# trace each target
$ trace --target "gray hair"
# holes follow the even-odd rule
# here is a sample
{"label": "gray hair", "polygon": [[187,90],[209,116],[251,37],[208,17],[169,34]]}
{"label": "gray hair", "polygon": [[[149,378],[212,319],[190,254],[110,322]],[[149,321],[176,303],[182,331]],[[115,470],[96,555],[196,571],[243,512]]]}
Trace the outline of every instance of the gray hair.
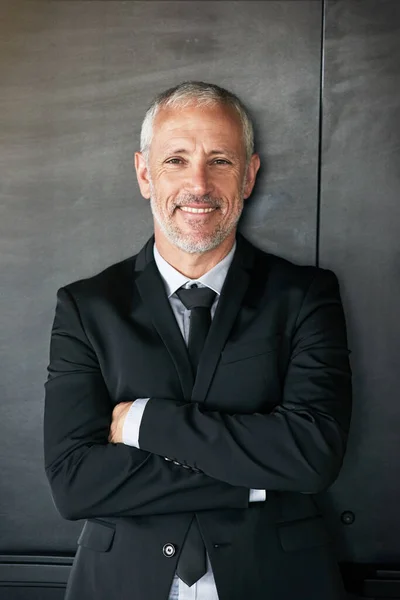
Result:
{"label": "gray hair", "polygon": [[214,84],[206,83],[199,81],[186,81],[174,87],[170,88],[156,96],[146,113],[141,127],[140,148],[147,162],[153,134],[153,126],[154,120],[160,108],[169,107],[178,107],[183,108],[195,101],[198,105],[205,106],[211,106],[216,104],[230,106],[236,110],[238,114],[242,125],[246,156],[247,163],[248,163],[254,151],[254,131],[252,122],[248,111],[239,98],[231,92]]}

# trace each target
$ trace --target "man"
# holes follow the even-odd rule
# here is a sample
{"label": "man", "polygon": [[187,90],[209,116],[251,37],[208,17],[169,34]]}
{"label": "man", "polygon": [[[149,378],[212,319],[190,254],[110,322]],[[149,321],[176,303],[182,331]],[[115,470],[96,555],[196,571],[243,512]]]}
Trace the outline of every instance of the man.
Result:
{"label": "man", "polygon": [[44,421],[46,471],[57,508],[65,519],[86,519],[66,592],[68,600],[244,600],[341,600],[345,595],[330,539],[312,495],[329,488],[341,469],[351,414],[351,380],[344,318],[337,279],[331,270],[298,265],[255,248],[235,231],[244,203],[252,192],[260,162],[253,148],[253,129],[246,110],[237,97],[216,85],[188,81],[159,95],[148,111],[142,127],[141,150],[134,158],[141,194],[151,202],[155,233],[138,255],[110,267],[94,277],[76,282],[60,289],[52,337]]}

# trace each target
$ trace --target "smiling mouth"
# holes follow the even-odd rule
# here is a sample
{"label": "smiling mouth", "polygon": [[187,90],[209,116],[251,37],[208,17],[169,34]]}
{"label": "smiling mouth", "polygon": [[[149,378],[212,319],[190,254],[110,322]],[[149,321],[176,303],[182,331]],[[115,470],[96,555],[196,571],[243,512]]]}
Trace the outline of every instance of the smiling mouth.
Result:
{"label": "smiling mouth", "polygon": [[196,208],[185,206],[179,206],[180,210],[190,213],[195,214],[204,214],[212,212],[217,209],[215,208]]}

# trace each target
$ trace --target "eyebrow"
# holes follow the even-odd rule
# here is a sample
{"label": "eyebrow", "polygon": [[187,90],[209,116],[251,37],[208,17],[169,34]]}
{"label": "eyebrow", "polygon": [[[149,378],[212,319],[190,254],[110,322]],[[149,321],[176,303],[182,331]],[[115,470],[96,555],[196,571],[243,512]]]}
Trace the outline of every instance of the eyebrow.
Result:
{"label": "eyebrow", "polygon": [[[222,149],[216,149],[212,150],[209,152],[209,156],[220,155],[222,154],[227,156],[231,158],[236,158],[237,156],[236,154],[226,149],[220,148]],[[187,149],[183,148],[176,148],[178,149],[170,148],[172,149],[166,148],[165,150],[165,154],[187,154],[189,153]]]}

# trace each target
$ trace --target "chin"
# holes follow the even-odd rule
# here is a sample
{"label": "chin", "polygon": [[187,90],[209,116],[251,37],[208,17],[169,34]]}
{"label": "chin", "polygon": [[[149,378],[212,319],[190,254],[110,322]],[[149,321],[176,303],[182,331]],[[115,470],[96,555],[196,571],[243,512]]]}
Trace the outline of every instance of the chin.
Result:
{"label": "chin", "polygon": [[192,254],[198,254],[207,252],[215,249],[226,239],[227,235],[215,234],[214,235],[201,238],[181,235],[173,235],[169,237],[170,242],[187,253]]}

